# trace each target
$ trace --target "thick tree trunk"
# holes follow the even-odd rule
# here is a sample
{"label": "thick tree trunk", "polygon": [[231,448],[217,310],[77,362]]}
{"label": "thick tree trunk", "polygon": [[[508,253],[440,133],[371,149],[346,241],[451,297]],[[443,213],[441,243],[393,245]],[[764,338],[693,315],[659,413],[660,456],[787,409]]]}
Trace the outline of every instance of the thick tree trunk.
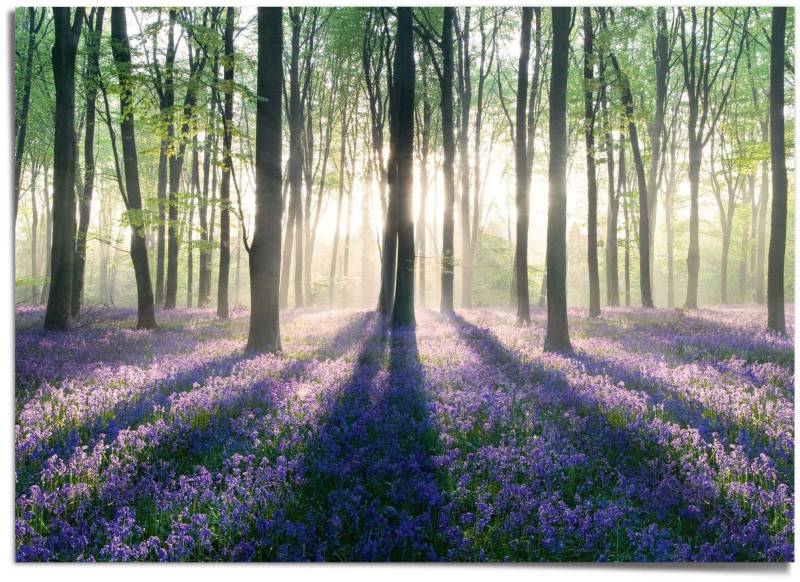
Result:
{"label": "thick tree trunk", "polygon": [[227,7],[224,46],[225,59],[224,64],[224,71],[225,91],[224,96],[223,163],[220,196],[221,205],[220,222],[220,252],[218,280],[217,316],[222,319],[229,319],[229,282],[230,260],[230,188],[232,164],[233,87],[234,75],[234,29],[235,11],[234,7]]}
{"label": "thick tree trunk", "polygon": [[68,329],[71,318],[72,275],[75,244],[75,183],[76,161],[75,102],[75,59],[84,16],[84,8],[76,8],[72,23],[69,8],[53,8],[55,39],[52,52],[53,77],[55,88],[53,202],[51,265],[51,279],[44,325],[48,329]]}
{"label": "thick tree trunk", "polygon": [[398,214],[396,221],[398,245],[396,287],[392,315],[392,327],[396,328],[414,325],[414,271],[415,259],[414,236],[414,224],[412,208],[413,184],[413,160],[415,77],[414,49],[411,8],[398,8],[396,46],[393,71],[395,77],[393,84],[395,110],[393,114],[397,122],[391,125],[397,131],[396,139],[391,140],[396,147],[395,155],[396,175],[393,180]]}
{"label": "thick tree trunk", "polygon": [[99,50],[103,24],[104,7],[97,7],[89,18],[86,42],[87,56],[85,100],[86,118],[84,149],[84,177],[83,192],[79,201],[79,225],[76,238],[76,249],[74,258],[71,311],[73,317],[79,314],[83,296],[87,241],[87,237],[90,219],[95,175],[95,166],[94,151],[97,86],[97,77],[99,73]]}
{"label": "thick tree trunk", "polygon": [[125,175],[126,202],[129,214],[131,237],[131,254],[137,286],[138,314],[137,328],[154,329],[156,325],[154,300],[149,268],[140,189],[134,125],[134,110],[132,72],[130,49],[127,32],[125,8],[112,8],[111,29],[113,55],[120,83],[121,135]]}
{"label": "thick tree trunk", "polygon": [[595,150],[594,136],[595,116],[593,92],[594,74],[593,28],[590,7],[583,7],[584,56],[584,111],[587,187],[588,211],[588,226],[587,249],[590,297],[589,302],[589,317],[600,317],[600,292],[598,254],[597,221],[597,181],[595,163]]}
{"label": "thick tree trunk", "polygon": [[566,276],[567,264],[566,241],[566,215],[567,111],[567,86],[569,66],[569,38],[571,14],[571,8],[552,8],[552,44],[551,77],[549,97],[550,111],[549,131],[550,147],[549,178],[549,197],[546,264],[547,272],[547,327],[544,345],[545,351],[572,352],[567,318]]}
{"label": "thick tree trunk", "polygon": [[771,142],[770,146],[773,195],[769,252],[767,300],[768,308],[768,329],[782,334],[786,334],[784,295],[784,267],[786,240],[787,208],[787,180],[784,123],[784,75],[786,7],[775,7],[772,13],[770,52],[770,130]]}
{"label": "thick tree trunk", "polygon": [[258,60],[257,89],[258,95],[256,120],[256,214],[252,245],[249,250],[250,286],[251,301],[250,316],[250,327],[247,350],[258,352],[276,352],[281,350],[279,318],[279,306],[281,259],[282,193],[282,134],[281,130],[282,112],[281,105],[283,72],[282,61],[283,45],[282,8],[258,8]]}
{"label": "thick tree trunk", "polygon": [[531,28],[533,13],[533,8],[523,8],[520,41],[520,52],[518,72],[515,130],[516,135],[515,144],[516,192],[515,200],[517,214],[516,223],[515,271],[517,319],[517,323],[530,324],[527,248],[528,244],[529,208],[528,195],[529,185],[527,153],[527,125],[526,108],[528,92],[528,73],[530,53]]}

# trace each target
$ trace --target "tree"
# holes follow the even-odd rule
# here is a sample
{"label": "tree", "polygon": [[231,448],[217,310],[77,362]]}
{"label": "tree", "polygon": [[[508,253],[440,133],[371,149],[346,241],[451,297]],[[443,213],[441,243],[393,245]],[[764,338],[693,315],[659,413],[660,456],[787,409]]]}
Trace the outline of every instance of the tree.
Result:
{"label": "tree", "polygon": [[86,254],[86,242],[89,225],[95,177],[95,156],[94,152],[95,132],[96,101],[98,89],[97,80],[99,73],[99,55],[104,13],[103,6],[91,10],[88,20],[88,29],[85,42],[87,49],[87,56],[85,101],[84,174],[83,192],[79,201],[79,225],[76,238],[76,247],[74,260],[71,307],[72,317],[77,316],[80,311],[83,295]]}
{"label": "tree", "polygon": [[73,17],[69,8],[53,8],[55,39],[52,51],[53,79],[55,87],[56,99],[54,123],[53,210],[52,227],[51,278],[44,325],[48,329],[68,329],[71,317],[72,276],[75,242],[75,205],[76,140],[75,123],[75,60],[84,17],[84,8],[75,9]]}
{"label": "tree", "polygon": [[518,70],[517,95],[515,126],[516,135],[515,144],[516,194],[515,200],[517,213],[516,228],[515,272],[516,286],[517,321],[524,324],[530,324],[530,316],[528,282],[528,262],[527,258],[529,211],[528,191],[530,182],[528,176],[529,167],[527,159],[527,127],[526,108],[528,92],[528,73],[530,52],[531,29],[533,12],[533,8],[522,8],[522,16],[519,65]]}
{"label": "tree", "polygon": [[[691,33],[687,36],[686,30],[686,16],[683,9],[678,9],[678,17],[680,25],[681,55],[688,106],[688,118],[687,122],[689,153],[690,208],[689,247],[687,260],[688,274],[686,308],[693,309],[697,307],[700,259],[699,242],[699,200],[700,174],[703,148],[715,130],[717,122],[730,94],[744,43],[744,33],[732,65],[728,57],[731,51],[738,13],[738,9],[733,9],[728,28],[722,39],[714,37],[716,8],[703,8],[702,36],[698,37],[698,20],[696,8],[691,8]],[[711,53],[718,44],[723,55],[714,63]],[[744,19],[746,24],[748,10]]]}
{"label": "tree", "polygon": [[770,48],[770,152],[772,175],[772,197],[771,232],[768,259],[767,292],[768,318],[768,329],[782,334],[786,334],[784,298],[784,269],[786,238],[787,208],[787,181],[784,118],[784,80],[786,7],[774,7],[772,13]]}
{"label": "tree", "polygon": [[224,42],[224,78],[225,84],[223,126],[223,162],[220,194],[221,206],[220,237],[220,253],[218,281],[217,310],[217,316],[222,319],[227,319],[229,315],[228,297],[229,291],[230,247],[230,186],[232,166],[232,144],[234,61],[234,29],[235,11],[234,7],[227,7]]}
{"label": "tree", "polygon": [[593,27],[590,7],[583,7],[584,58],[583,76],[584,86],[584,113],[588,209],[588,229],[587,246],[590,296],[589,305],[589,317],[596,317],[600,316],[600,288],[599,279],[597,225],[597,179],[595,165],[594,129],[596,116],[593,94],[594,72]]}
{"label": "tree", "polygon": [[396,151],[392,157],[395,165],[390,171],[395,173],[389,184],[394,190],[393,194],[396,198],[397,217],[395,221],[397,236],[397,264],[396,287],[392,312],[392,328],[414,325],[414,268],[415,260],[414,237],[414,225],[412,209],[415,76],[414,49],[411,8],[398,8],[397,25],[397,36],[393,70],[394,78],[392,85],[394,95],[391,127],[396,136],[392,141]]}
{"label": "tree", "polygon": [[132,67],[126,21],[125,8],[115,7],[112,11],[111,25],[112,49],[120,85],[121,132],[125,177],[125,185],[124,196],[131,233],[131,254],[137,286],[138,316],[137,327],[141,329],[154,329],[156,325],[154,299],[149,267],[139,180],[139,171],[135,137]]}
{"label": "tree", "polygon": [[41,29],[46,13],[46,9],[42,8],[37,19],[37,9],[30,6],[27,10],[28,20],[28,38],[23,77],[22,98],[15,121],[15,187],[14,210],[14,222],[16,226],[16,220],[20,195],[20,185],[26,142],[33,75],[33,64],[38,34]]}
{"label": "tree", "polygon": [[545,351],[571,353],[572,349],[568,329],[566,289],[566,174],[567,152],[567,85],[569,65],[569,41],[571,8],[552,8],[552,52],[550,90],[549,94],[550,110],[549,132],[550,146],[549,179],[549,197],[546,262],[547,274],[547,327],[544,345]]}
{"label": "tree", "polygon": [[256,127],[256,213],[252,244],[249,249],[250,288],[251,298],[250,329],[247,346],[248,351],[277,353],[281,349],[279,315],[279,302],[281,261],[282,189],[282,95],[283,69],[282,65],[283,41],[282,8],[258,8],[258,55]]}

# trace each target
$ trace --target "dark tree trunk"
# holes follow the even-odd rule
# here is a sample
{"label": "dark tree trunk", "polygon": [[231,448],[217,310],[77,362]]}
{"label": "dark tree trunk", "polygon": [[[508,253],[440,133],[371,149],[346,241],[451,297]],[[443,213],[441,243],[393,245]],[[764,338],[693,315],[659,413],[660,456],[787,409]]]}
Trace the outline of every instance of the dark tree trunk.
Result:
{"label": "dark tree trunk", "polygon": [[[208,124],[205,139],[203,157],[203,175],[202,198],[199,204],[198,213],[200,232],[199,273],[197,306],[201,308],[208,307],[210,300],[211,284],[210,243],[208,209],[209,203],[209,183],[211,170],[211,159],[213,139],[216,124],[215,99],[215,92],[212,91],[209,107]],[[215,54],[212,68],[215,80],[218,69],[218,61]]]}
{"label": "dark tree trunk", "polygon": [[526,108],[528,92],[528,75],[533,8],[522,8],[522,16],[520,50],[518,73],[515,130],[516,135],[515,144],[516,192],[515,200],[517,213],[516,228],[515,267],[517,322],[526,324],[530,324],[530,314],[528,280],[528,262],[527,258],[529,214],[528,190],[529,186],[527,152],[527,125]]}
{"label": "dark tree trunk", "polygon": [[784,122],[784,76],[786,7],[775,7],[772,13],[770,52],[770,146],[773,195],[767,283],[768,329],[782,334],[786,334],[784,295],[784,269],[786,238],[787,210],[787,181]]}
{"label": "dark tree trunk", "polygon": [[549,97],[550,111],[549,134],[550,138],[549,195],[546,263],[547,273],[547,326],[544,350],[571,353],[572,349],[569,334],[567,314],[566,279],[567,262],[566,247],[566,217],[567,109],[567,85],[569,65],[569,41],[571,8],[552,8],[552,49],[550,93]]}
{"label": "dark tree trunk", "polygon": [[38,244],[39,214],[36,192],[36,188],[37,172],[33,171],[31,178],[31,188],[30,186],[32,215],[31,228],[31,260],[30,269],[32,282],[31,289],[31,297],[30,302],[35,305],[38,299],[38,286],[36,282],[38,274],[38,256],[37,258]]}
{"label": "dark tree trunk", "polygon": [[126,205],[129,215],[131,235],[131,254],[137,286],[138,314],[137,328],[152,329],[156,327],[154,299],[149,267],[140,189],[134,125],[134,109],[132,71],[130,49],[127,32],[125,8],[112,8],[111,29],[113,55],[120,83],[121,133],[125,175]]}
{"label": "dark tree trunk", "polygon": [[396,220],[398,253],[397,263],[396,287],[392,314],[392,328],[414,326],[414,269],[415,259],[414,236],[414,225],[412,207],[413,185],[413,156],[415,77],[414,49],[411,8],[398,8],[396,49],[394,59],[392,90],[395,92],[392,128],[396,133],[396,138],[391,141],[396,148],[393,156],[396,174],[392,182],[398,215]]}
{"label": "dark tree trunk", "polygon": [[46,9],[42,8],[38,24],[36,20],[36,8],[31,7],[26,9],[28,14],[28,38],[23,77],[22,97],[16,122],[15,173],[14,223],[16,225],[16,220],[20,195],[20,186],[26,141],[28,118],[30,106],[33,71],[33,61],[36,44],[36,36],[43,20]]}
{"label": "dark tree trunk", "polygon": [[233,88],[234,74],[234,27],[235,11],[234,7],[227,7],[224,43],[224,70],[225,92],[224,96],[223,163],[220,196],[221,209],[220,220],[220,251],[218,281],[217,316],[222,319],[229,319],[229,282],[230,260],[230,187],[232,163]]}
{"label": "dark tree trunk", "polygon": [[174,72],[173,67],[175,56],[174,28],[178,12],[174,9],[170,9],[169,14],[168,48],[167,48],[164,98],[168,121],[167,129],[168,133],[167,146],[170,153],[167,157],[168,180],[167,221],[166,275],[165,284],[164,309],[172,309],[176,307],[178,255],[177,234],[178,207],[177,194],[180,172],[180,167],[175,150],[175,117],[173,109],[175,98]]}
{"label": "dark tree trunk", "polygon": [[71,317],[72,276],[75,245],[75,205],[76,140],[75,123],[75,59],[84,16],[84,8],[76,8],[72,23],[69,8],[53,8],[55,39],[52,52],[53,77],[55,88],[53,206],[52,226],[51,277],[44,325],[48,329],[68,329]]}
{"label": "dark tree trunk", "polygon": [[454,162],[455,147],[453,113],[453,25],[454,7],[444,7],[443,13],[442,52],[441,97],[441,107],[444,160],[443,164],[444,184],[444,208],[442,241],[441,292],[440,311],[447,315],[454,313],[453,289],[454,285],[454,199],[455,195]]}
{"label": "dark tree trunk", "polygon": [[600,291],[598,257],[597,218],[597,183],[595,163],[595,150],[594,138],[595,114],[593,94],[594,72],[593,29],[590,7],[583,7],[584,56],[584,111],[588,212],[588,230],[587,247],[590,298],[589,303],[589,317],[600,317]]}
{"label": "dark tree trunk", "polygon": [[462,267],[462,308],[472,308],[472,272],[473,266],[472,245],[472,236],[470,206],[470,175],[469,152],[469,123],[472,95],[470,41],[471,10],[467,6],[464,10],[464,20],[463,27],[459,26],[457,44],[459,61],[458,72],[458,88],[461,104],[461,116],[459,134],[461,197]]}
{"label": "dark tree trunk", "polygon": [[639,254],[640,276],[640,289],[642,306],[646,308],[653,308],[650,269],[650,238],[647,180],[645,174],[644,165],[639,144],[637,127],[635,122],[633,97],[631,91],[629,78],[622,74],[620,67],[615,55],[611,53],[610,58],[621,83],[622,99],[628,124],[628,134],[630,141],[639,194]]}
{"label": "dark tree trunk", "polygon": [[95,138],[96,99],[98,90],[97,77],[99,73],[99,50],[103,24],[104,8],[100,7],[92,11],[88,21],[89,27],[86,40],[87,54],[86,86],[85,93],[86,120],[84,148],[84,177],[83,192],[79,200],[79,225],[76,238],[76,250],[74,259],[71,309],[72,317],[79,315],[83,295],[87,240],[94,186],[95,172],[94,144]]}
{"label": "dark tree trunk", "polygon": [[247,346],[248,351],[275,353],[281,349],[279,317],[279,303],[281,260],[282,184],[282,111],[281,107],[283,72],[282,61],[283,45],[282,8],[258,8],[258,55],[256,133],[256,214],[252,245],[249,250],[250,288],[251,299],[250,318],[250,328]]}
{"label": "dark tree trunk", "polygon": [[290,73],[289,115],[290,147],[288,167],[290,191],[290,205],[285,248],[289,254],[284,257],[281,296],[287,296],[282,303],[286,304],[288,297],[289,280],[291,261],[291,251],[295,250],[295,307],[302,307],[304,303],[303,298],[302,273],[303,263],[302,178],[303,157],[302,141],[302,114],[300,98],[300,83],[299,72],[301,20],[297,9],[290,9],[292,27]]}

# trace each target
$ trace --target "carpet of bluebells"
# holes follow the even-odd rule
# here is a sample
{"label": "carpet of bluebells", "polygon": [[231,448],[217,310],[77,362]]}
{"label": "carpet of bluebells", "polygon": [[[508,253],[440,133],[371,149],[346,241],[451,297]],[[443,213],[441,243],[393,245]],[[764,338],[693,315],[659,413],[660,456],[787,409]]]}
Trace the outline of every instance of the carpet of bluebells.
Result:
{"label": "carpet of bluebells", "polygon": [[765,332],[765,310],[732,308],[690,311],[610,309],[594,321],[579,309],[569,313],[575,356],[543,354],[544,313],[535,313],[531,327],[517,327],[511,314],[497,310],[469,310],[450,320],[432,311],[418,310],[416,329],[390,334],[374,312],[362,311],[285,311],[282,321],[283,355],[246,355],[247,312],[236,312],[230,322],[218,322],[208,310],[160,312],[158,331],[135,331],[133,311],[103,310],[86,314],[69,333],[44,332],[40,307],[16,309],[16,557],[21,561],[213,560],[222,561],[382,560],[517,561],[789,561],[794,559],[794,349],[792,340]]}

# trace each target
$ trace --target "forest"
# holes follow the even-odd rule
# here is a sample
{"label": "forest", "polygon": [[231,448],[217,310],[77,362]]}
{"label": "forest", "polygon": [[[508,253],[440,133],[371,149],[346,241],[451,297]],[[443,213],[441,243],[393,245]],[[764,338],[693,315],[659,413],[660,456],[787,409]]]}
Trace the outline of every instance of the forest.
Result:
{"label": "forest", "polygon": [[15,547],[16,561],[794,561],[794,10],[786,7],[595,7],[165,7],[17,8],[14,13]]}

